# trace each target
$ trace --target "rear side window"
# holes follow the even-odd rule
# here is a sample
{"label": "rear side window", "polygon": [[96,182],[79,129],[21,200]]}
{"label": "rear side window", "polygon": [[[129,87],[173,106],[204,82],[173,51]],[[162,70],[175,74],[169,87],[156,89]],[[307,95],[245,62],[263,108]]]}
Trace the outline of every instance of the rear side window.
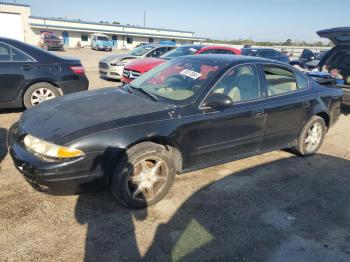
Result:
{"label": "rear side window", "polygon": [[0,62],[7,62],[11,61],[11,54],[10,47],[4,44],[0,43]]}
{"label": "rear side window", "polygon": [[293,72],[290,71],[282,68],[270,66],[264,66],[263,68],[265,75],[267,85],[268,93],[269,96],[274,96],[283,94],[293,92],[298,90],[298,86]]}
{"label": "rear side window", "polygon": [[23,53],[13,48],[11,48],[12,57],[12,61],[17,62],[29,62],[33,61],[30,57]]}

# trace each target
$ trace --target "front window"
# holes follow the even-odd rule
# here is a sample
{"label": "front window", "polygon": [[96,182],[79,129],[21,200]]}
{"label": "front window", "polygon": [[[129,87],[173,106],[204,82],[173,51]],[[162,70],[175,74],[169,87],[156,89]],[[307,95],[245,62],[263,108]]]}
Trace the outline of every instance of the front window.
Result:
{"label": "front window", "polygon": [[197,51],[201,49],[201,47],[199,46],[182,46],[184,47],[179,47],[171,51],[170,51],[159,58],[165,59],[169,59],[182,56],[188,55],[192,55],[196,53]]}
{"label": "front window", "polygon": [[97,39],[99,41],[107,41],[110,40],[106,37],[102,36],[98,36]]}
{"label": "front window", "polygon": [[227,72],[215,86],[211,93],[217,93],[224,94],[231,98],[234,103],[246,101],[253,100],[260,98],[260,90],[259,83],[256,72],[251,66],[247,65],[238,66],[233,68]]}
{"label": "front window", "polygon": [[153,49],[154,49],[154,46],[147,45],[143,45],[141,46],[140,46],[136,48],[130,52],[129,51],[129,55],[136,56],[142,56],[144,55]]}
{"label": "front window", "polygon": [[131,84],[132,87],[142,89],[159,97],[174,103],[176,103],[190,99],[197,95],[199,95],[215,76],[226,65],[220,62],[196,60],[192,59],[175,59],[158,66],[134,80]]}

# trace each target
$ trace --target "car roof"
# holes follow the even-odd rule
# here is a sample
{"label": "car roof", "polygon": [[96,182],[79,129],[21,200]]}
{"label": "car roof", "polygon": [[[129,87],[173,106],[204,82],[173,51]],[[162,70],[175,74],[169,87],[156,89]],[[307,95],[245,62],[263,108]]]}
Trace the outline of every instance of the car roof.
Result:
{"label": "car roof", "polygon": [[181,57],[181,59],[190,59],[204,61],[223,62],[221,63],[237,64],[253,62],[273,63],[277,65],[288,65],[284,63],[278,61],[257,57],[240,55],[220,54],[203,54],[199,55],[190,55]]}

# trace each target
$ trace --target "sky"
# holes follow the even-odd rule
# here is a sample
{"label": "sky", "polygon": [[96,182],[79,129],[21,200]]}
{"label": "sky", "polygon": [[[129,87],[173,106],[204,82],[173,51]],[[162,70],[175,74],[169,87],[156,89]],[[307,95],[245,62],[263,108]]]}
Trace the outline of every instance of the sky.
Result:
{"label": "sky", "polygon": [[33,0],[17,0],[16,3],[30,4],[32,14],[37,16],[60,17],[90,21],[117,21],[122,24],[143,25],[144,12],[146,12],[146,26],[193,31],[197,37],[201,37],[225,40],[236,39],[251,39],[257,41],[284,41],[289,38],[298,41],[305,41],[312,42],[320,40],[315,32],[321,29],[343,26],[350,26],[349,14],[350,10],[350,0],[334,0],[330,1],[318,0],[210,0],[149,0],[145,1],[137,0],[94,0],[90,1],[78,0],[63,0],[55,1]]}

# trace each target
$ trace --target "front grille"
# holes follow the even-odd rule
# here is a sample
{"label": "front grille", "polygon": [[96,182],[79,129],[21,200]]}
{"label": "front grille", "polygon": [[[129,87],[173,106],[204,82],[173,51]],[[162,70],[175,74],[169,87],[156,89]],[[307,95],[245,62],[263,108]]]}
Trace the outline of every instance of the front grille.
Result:
{"label": "front grille", "polygon": [[141,74],[140,72],[132,70],[124,69],[123,72],[123,76],[130,79],[134,79],[140,76]]}
{"label": "front grille", "polygon": [[99,68],[104,69],[108,69],[109,67],[109,65],[108,64],[103,62],[99,62]]}

